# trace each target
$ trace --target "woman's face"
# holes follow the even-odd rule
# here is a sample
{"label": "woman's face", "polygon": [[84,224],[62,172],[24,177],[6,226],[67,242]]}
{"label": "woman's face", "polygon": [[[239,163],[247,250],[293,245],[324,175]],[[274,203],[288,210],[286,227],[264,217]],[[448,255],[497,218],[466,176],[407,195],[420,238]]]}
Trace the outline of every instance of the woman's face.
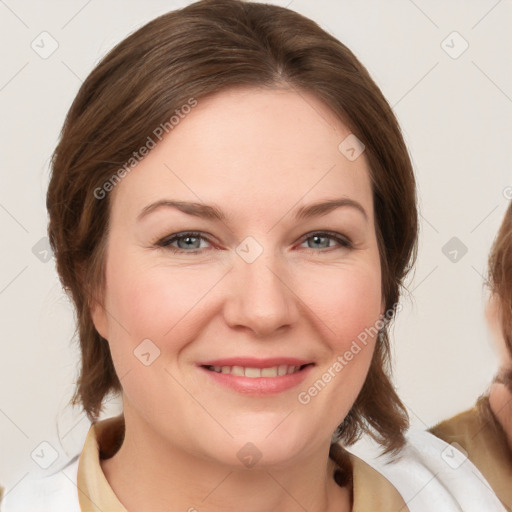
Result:
{"label": "woman's face", "polygon": [[507,348],[506,342],[502,330],[502,324],[500,308],[500,300],[498,296],[494,294],[490,294],[487,300],[485,311],[485,315],[488,327],[491,333],[494,345],[498,352],[501,367],[510,369],[512,366],[512,360]]}
{"label": "woman's face", "polygon": [[[112,193],[111,226],[107,245],[105,308],[96,307],[92,314],[97,329],[109,342],[115,367],[123,388],[123,402],[127,431],[135,428],[163,450],[184,450],[200,458],[240,467],[247,456],[261,465],[283,463],[328,447],[332,433],[351,408],[365,380],[375,344],[374,327],[384,309],[369,169],[364,152],[357,159],[348,138],[341,150],[337,147],[351,132],[312,94],[248,88],[225,91],[201,101],[115,188]],[[341,206],[309,208],[314,204],[342,200]],[[195,204],[181,208],[156,204],[165,201]]]}

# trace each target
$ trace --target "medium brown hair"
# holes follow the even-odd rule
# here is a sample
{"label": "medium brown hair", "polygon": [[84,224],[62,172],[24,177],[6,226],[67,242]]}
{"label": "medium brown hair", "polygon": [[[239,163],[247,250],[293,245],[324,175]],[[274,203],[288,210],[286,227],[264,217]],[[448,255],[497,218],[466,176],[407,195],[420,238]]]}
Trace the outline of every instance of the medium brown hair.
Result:
{"label": "medium brown hair", "polygon": [[[192,99],[199,100],[229,87],[290,88],[297,92],[308,91],[324,102],[364,144],[371,175],[377,237],[382,271],[382,291],[387,311],[396,308],[402,283],[416,256],[417,232],[416,189],[411,162],[397,120],[381,92],[365,68],[348,48],[309,19],[291,10],[272,5],[232,0],[202,0],[154,19],[122,41],[103,58],[83,83],[68,113],[52,161],[52,172],[47,197],[47,206],[50,218],[48,232],[61,282],[76,306],[78,336],[81,349],[81,369],[72,403],[82,405],[91,421],[97,421],[106,394],[122,392],[121,382],[115,372],[107,340],[96,331],[91,318],[91,305],[104,292],[104,265],[110,206],[109,195],[100,200],[94,194],[145,144],[156,128],[168,122],[171,115]],[[386,327],[382,329],[365,383],[356,401],[337,432],[345,444],[351,444],[367,431],[388,451],[396,451],[403,445],[408,416],[389,379],[389,341]]]}
{"label": "medium brown hair", "polygon": [[[493,243],[488,260],[488,283],[492,294],[498,298],[499,310],[499,318],[501,322],[501,330],[509,354],[512,360],[512,202],[510,202],[505,214],[501,225]],[[510,369],[503,377],[504,383],[512,393],[512,369]]]}

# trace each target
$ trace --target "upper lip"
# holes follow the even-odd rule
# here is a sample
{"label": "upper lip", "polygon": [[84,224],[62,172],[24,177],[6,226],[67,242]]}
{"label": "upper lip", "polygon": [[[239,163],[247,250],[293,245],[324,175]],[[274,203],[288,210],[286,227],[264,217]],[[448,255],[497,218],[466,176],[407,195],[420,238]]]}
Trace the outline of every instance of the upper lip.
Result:
{"label": "upper lip", "polygon": [[237,366],[255,368],[268,368],[282,365],[295,366],[302,366],[308,364],[312,364],[312,362],[304,359],[288,357],[283,357],[267,358],[263,359],[251,357],[232,357],[230,358],[218,359],[199,362],[199,366],[215,366],[219,367],[226,366]]}

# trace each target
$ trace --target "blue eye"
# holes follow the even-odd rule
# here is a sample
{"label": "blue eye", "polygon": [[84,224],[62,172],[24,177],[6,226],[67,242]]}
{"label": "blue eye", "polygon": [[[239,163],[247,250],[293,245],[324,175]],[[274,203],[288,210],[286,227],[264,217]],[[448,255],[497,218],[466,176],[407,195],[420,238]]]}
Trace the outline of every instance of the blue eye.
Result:
{"label": "blue eye", "polygon": [[[325,232],[317,232],[312,234],[311,234],[303,240],[302,244],[303,243],[309,240],[313,240],[313,244],[308,244],[308,249],[312,249],[320,247],[321,248],[331,248],[331,245],[323,246],[322,239],[326,240],[329,245],[329,240],[333,240],[338,243],[341,247],[346,248],[352,247],[351,242],[346,238],[338,234]],[[318,244],[320,245],[313,245]]]}
{"label": "blue eye", "polygon": [[[209,241],[198,232],[187,232],[185,233],[180,233],[172,235],[171,236],[161,240],[156,244],[162,247],[167,248],[174,252],[187,252],[191,253],[200,252],[201,248],[197,245],[202,241]],[[178,247],[170,245],[178,241]]]}
{"label": "blue eye", "polygon": [[[209,240],[199,232],[184,232],[171,235],[162,239],[156,243],[157,246],[167,249],[175,253],[186,253],[193,254],[203,252],[204,247],[200,247],[202,241],[206,242],[210,244]],[[314,249],[334,249],[336,244],[330,244],[330,241],[337,243],[341,249],[351,248],[352,244],[347,238],[337,233],[321,232],[314,232],[303,238],[301,244],[308,242],[308,247],[305,248],[314,252],[326,252],[324,251],[317,251]],[[307,241],[312,240],[311,244]]]}

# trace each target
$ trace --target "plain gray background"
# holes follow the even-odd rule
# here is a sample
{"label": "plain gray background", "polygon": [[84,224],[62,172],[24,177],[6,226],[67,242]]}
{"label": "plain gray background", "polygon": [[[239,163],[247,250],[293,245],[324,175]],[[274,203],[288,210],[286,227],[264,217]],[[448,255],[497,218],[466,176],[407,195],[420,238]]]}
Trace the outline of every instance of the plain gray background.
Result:
{"label": "plain gray background", "polygon": [[[287,6],[311,18],[350,47],[368,69],[393,108],[401,124],[412,157],[419,186],[421,221],[419,256],[416,269],[393,332],[394,375],[398,391],[408,407],[413,425],[422,428],[471,406],[480,393],[484,392],[496,369],[497,359],[483,316],[485,295],[484,280],[487,254],[512,194],[512,72],[511,1],[381,0],[281,0],[268,2]],[[89,425],[83,414],[67,406],[77,373],[78,350],[73,338],[74,312],[60,287],[51,254],[45,257],[46,218],[45,199],[49,161],[66,113],[82,81],[100,59],[113,45],[152,18],[191,2],[185,1],[86,0],[46,1],[0,0],[1,66],[0,70],[1,154],[0,221],[2,240],[0,259],[0,310],[2,342],[0,404],[0,482],[8,489],[27,475],[45,472],[35,461],[41,450],[56,459],[46,471],[54,471],[81,450]],[[119,401],[111,400],[104,416],[119,413]]]}

